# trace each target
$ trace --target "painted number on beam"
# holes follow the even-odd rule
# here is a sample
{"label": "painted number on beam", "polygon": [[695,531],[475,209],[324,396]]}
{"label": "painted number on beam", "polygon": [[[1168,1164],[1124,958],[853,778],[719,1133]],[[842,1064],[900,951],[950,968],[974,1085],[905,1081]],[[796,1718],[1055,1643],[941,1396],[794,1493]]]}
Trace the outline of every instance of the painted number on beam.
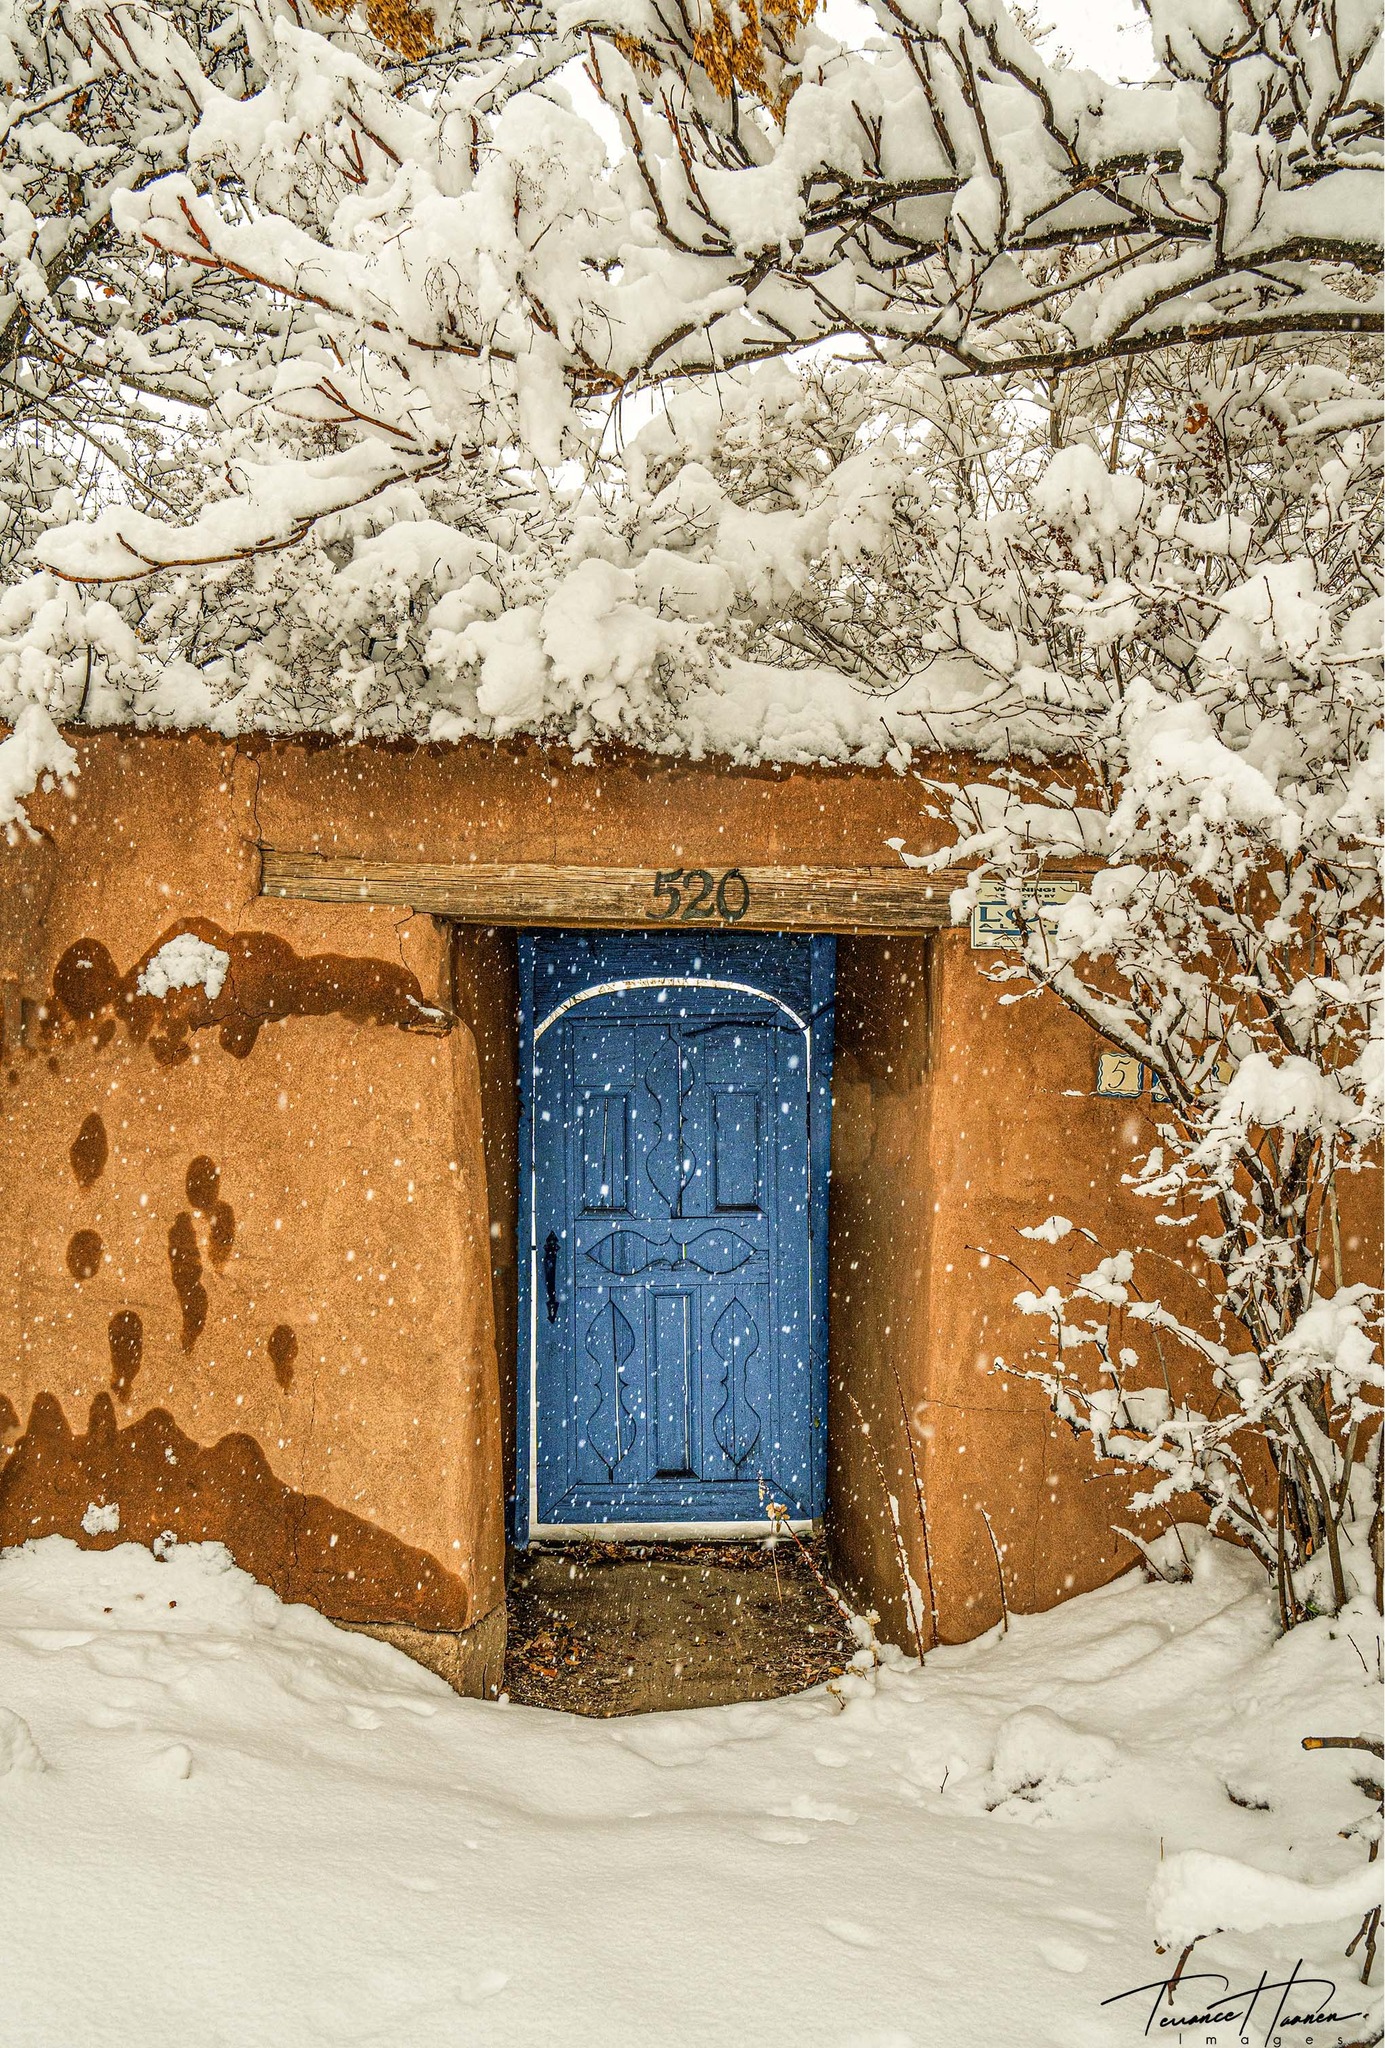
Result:
{"label": "painted number on beam", "polygon": [[652,901],[647,914],[654,921],[738,923],[746,915],[751,903],[750,885],[742,872],[736,867],[716,875],[705,868],[657,870],[651,890]]}

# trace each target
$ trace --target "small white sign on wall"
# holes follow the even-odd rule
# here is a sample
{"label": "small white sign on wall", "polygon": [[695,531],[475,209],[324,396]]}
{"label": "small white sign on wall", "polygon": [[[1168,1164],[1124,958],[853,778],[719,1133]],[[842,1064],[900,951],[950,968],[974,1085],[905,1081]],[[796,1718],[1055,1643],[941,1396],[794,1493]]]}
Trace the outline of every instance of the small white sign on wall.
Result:
{"label": "small white sign on wall", "polygon": [[[1019,949],[1021,942],[1020,922],[1005,900],[1005,886],[999,879],[989,879],[981,884],[980,897],[971,914],[971,945],[974,950]],[[1032,885],[1032,894],[1041,907],[1056,906],[1069,900],[1081,886],[1079,878],[1068,873],[1039,877]]]}

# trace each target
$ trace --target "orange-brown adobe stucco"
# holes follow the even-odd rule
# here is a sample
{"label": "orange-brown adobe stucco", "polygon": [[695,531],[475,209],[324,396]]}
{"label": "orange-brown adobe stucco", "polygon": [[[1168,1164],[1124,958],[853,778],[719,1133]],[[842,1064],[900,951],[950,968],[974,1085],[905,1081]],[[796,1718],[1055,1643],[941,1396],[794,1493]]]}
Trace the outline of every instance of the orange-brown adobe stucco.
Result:
{"label": "orange-brown adobe stucco", "polygon": [[[742,768],[629,754],[582,765],[539,746],[420,748],[74,732],[80,775],[29,802],[37,836],[0,849],[0,1092],[0,1544],[57,1531],[85,1543],[214,1537],[275,1590],[352,1624],[439,1635],[476,1629],[504,1607],[505,1497],[513,1484],[516,1216],[514,964],[510,935],[390,909],[271,901],[259,895],[259,846],[427,861],[882,865],[888,838],[932,844],[919,782],[889,771]],[[903,1415],[911,1419],[940,1635],[964,1640],[1010,1609],[1039,1610],[1128,1565],[1126,1480],[1097,1472],[1029,1384],[994,1367],[1021,1356],[1026,1332],[1009,1304],[1020,1280],[996,1254],[1032,1253],[1041,1280],[1062,1271],[1061,1250],[1019,1241],[1015,1229],[1059,1210],[1116,1244],[1148,1238],[1148,1217],[1120,1179],[1149,1136],[1147,1107],[1094,1096],[1095,1042],[1054,1004],[1001,1005],[965,932],[840,940],[833,1148],[829,1528],[843,1577],[902,1640],[906,1624],[890,1493],[912,1576],[927,1579]],[[138,971],[171,934],[209,937],[233,959],[224,990],[140,996]],[[90,1503],[119,1505],[119,1533],[83,1532]]]}

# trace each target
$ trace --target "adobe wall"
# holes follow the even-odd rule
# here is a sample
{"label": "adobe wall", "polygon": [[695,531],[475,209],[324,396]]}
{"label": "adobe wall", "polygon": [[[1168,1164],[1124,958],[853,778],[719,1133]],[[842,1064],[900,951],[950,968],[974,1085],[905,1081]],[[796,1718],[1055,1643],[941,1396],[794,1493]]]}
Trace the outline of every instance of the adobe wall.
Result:
{"label": "adobe wall", "polygon": [[[476,1045],[465,1022],[441,1033],[452,971],[449,929],[405,912],[271,903],[258,897],[256,761],[206,737],[164,741],[85,737],[73,794],[39,797],[30,809],[45,838],[0,852],[0,985],[6,985],[0,1280],[0,1542],[57,1531],[84,1541],[216,1536],[258,1579],[341,1620],[435,1631],[470,1628],[503,1600],[499,1409]],[[213,1004],[199,988],[157,1001],[134,990],[139,969],[168,935],[189,928],[232,955],[226,987]],[[90,1503],[118,1503],[120,1535],[85,1537],[81,1520]],[[465,982],[469,938],[462,938],[456,973]]]}
{"label": "adobe wall", "polygon": [[[1072,1250],[1024,1240],[1016,1233],[1059,1213],[1107,1237],[1109,1250],[1150,1236],[1150,1211],[1120,1187],[1120,1176],[1149,1141],[1148,1107],[1094,1096],[1095,1044],[1087,1031],[1046,998],[1001,1009],[964,931],[917,937],[839,941],[833,1161],[831,1485],[832,1529],[847,1580],[870,1594],[893,1641],[910,1641],[898,1545],[945,1641],[964,1641],[1001,1618],[1000,1570],[1011,1610],[1033,1612],[1111,1579],[1137,1556],[1111,1525],[1131,1521],[1126,1483],[1096,1471],[1088,1450],[1052,1419],[1040,1388],[994,1369],[998,1355],[1015,1362],[1040,1331],[1010,1307],[1024,1280],[1003,1258],[1015,1259],[1044,1285],[1073,1267]],[[926,1558],[917,1499],[921,1490],[929,1530]]]}
{"label": "adobe wall", "polygon": [[315,741],[300,744],[244,745],[242,758],[255,764],[255,813],[263,845],[376,860],[631,865],[889,865],[896,858],[886,841],[903,833],[914,852],[940,844],[937,825],[923,816],[922,776],[968,773],[966,757],[920,757],[916,771],[757,767],[636,753],[601,756],[579,765],[564,748],[466,743],[451,747],[357,747]]}
{"label": "adobe wall", "polygon": [[[1052,1418],[1041,1388],[996,1364],[1031,1365],[1048,1325],[1013,1310],[1017,1291],[1063,1283],[1119,1248],[1150,1248],[1157,1264],[1136,1271],[1179,1314],[1211,1331],[1205,1266],[1193,1238],[1154,1223],[1155,1207],[1123,1186],[1123,1178],[1156,1140],[1152,1100],[1109,1100],[1093,1093],[1098,1045],[1086,1028],[1046,995],[1003,1006],[964,930],[923,936],[839,940],[832,1170],[830,1528],[846,1580],[880,1609],[889,1639],[911,1641],[899,1550],[943,1641],[965,1641],[1002,1618],[1000,1571],[1010,1611],[1037,1612],[1108,1581],[1138,1558],[1117,1525],[1156,1535],[1168,1518],[1140,1519],[1129,1506],[1133,1483]],[[1344,1280],[1379,1272],[1380,1224],[1377,1177],[1363,1173],[1340,1184]],[[1057,1214],[1094,1234],[1095,1246],[1073,1233],[1053,1246],[1018,1234]],[[1177,1345],[1165,1357],[1174,1395],[1207,1398]],[[1203,1519],[1197,1502],[1173,1503],[1172,1518]]]}
{"label": "adobe wall", "polygon": [[[631,865],[881,864],[889,838],[929,844],[918,783],[887,771],[777,771],[626,756],[583,765],[537,747],[382,748],[80,733],[81,776],[29,805],[42,838],[0,849],[0,1188],[0,1543],[57,1530],[84,1542],[217,1536],[255,1576],[343,1621],[390,1630],[457,1678],[453,1649],[428,1650],[436,1633],[480,1629],[491,1674],[503,1619],[503,1503],[513,1475],[517,1168],[513,937],[391,910],[275,902],[258,896],[258,845],[390,859]],[[1014,1231],[1058,1210],[1118,1244],[1149,1236],[1148,1212],[1120,1189],[1120,1176],[1148,1139],[1147,1108],[1094,1097],[1095,1044],[1053,1003],[1000,1006],[966,934],[841,940],[832,1199],[831,1527],[845,1574],[905,1637],[888,1494],[893,1493],[912,1574],[925,1578],[899,1395],[910,1413],[926,1497],[941,1634],[958,1640],[992,1623],[1000,1609],[988,1514],[1013,1609],[1043,1608],[1124,1568],[1125,1481],[1096,1472],[1028,1384],[990,1369],[1034,1333],[1009,1307],[1020,1280],[994,1254],[1018,1255],[1042,1285],[1072,1264],[1064,1249],[1026,1243]],[[190,929],[226,948],[233,964],[222,994],[138,995],[138,971],[169,934]],[[89,1503],[119,1504],[119,1535],[83,1534]]]}

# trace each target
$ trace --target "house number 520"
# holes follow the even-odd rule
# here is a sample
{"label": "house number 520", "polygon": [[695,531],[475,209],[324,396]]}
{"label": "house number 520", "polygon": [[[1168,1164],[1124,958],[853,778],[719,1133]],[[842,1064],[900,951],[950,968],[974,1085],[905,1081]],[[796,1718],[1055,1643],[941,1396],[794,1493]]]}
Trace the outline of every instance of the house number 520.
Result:
{"label": "house number 520", "polygon": [[744,918],[750,906],[751,896],[750,886],[740,870],[733,868],[716,875],[704,868],[657,871],[651,892],[655,901],[648,914],[652,920],[690,922],[719,920],[734,924]]}

